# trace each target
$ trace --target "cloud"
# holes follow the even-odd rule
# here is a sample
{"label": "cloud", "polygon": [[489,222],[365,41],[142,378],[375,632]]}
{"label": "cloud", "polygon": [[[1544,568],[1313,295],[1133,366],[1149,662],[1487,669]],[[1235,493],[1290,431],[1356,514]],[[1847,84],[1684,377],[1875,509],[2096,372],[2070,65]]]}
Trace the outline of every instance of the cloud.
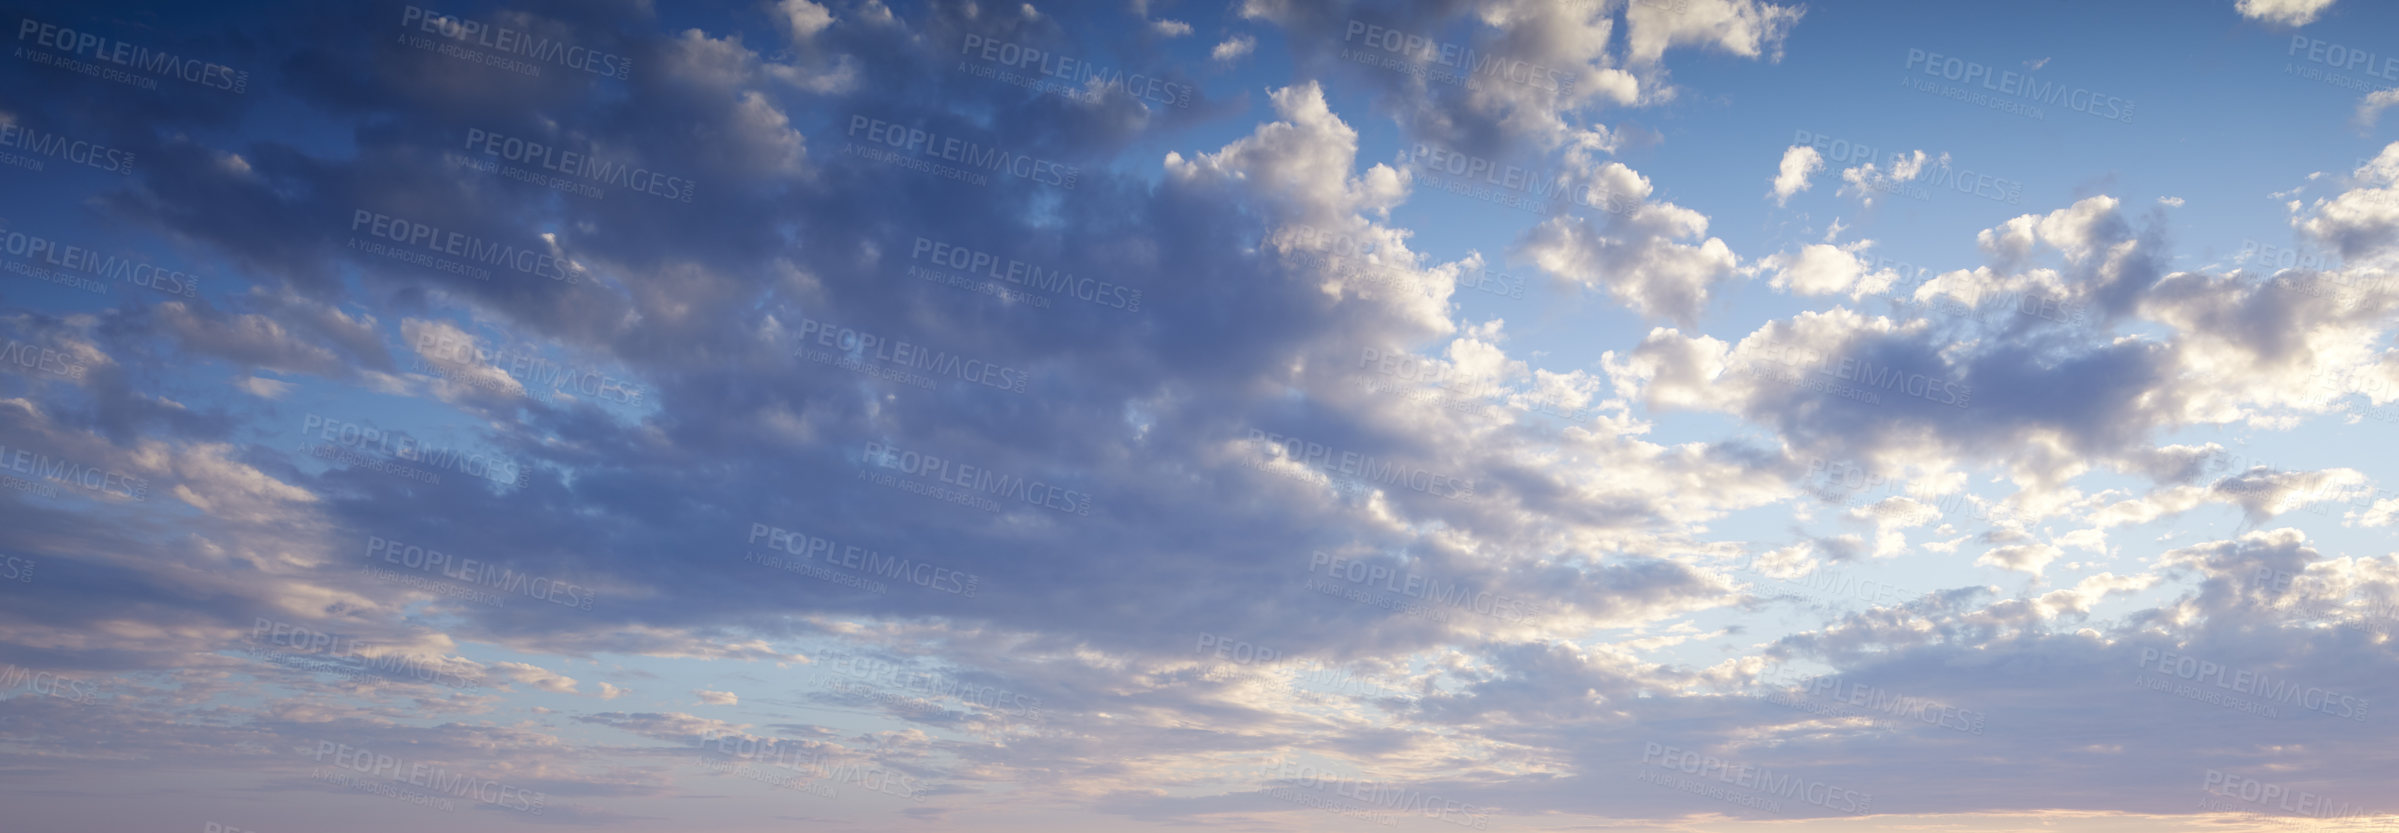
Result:
{"label": "cloud", "polygon": [[1810,178],[1825,166],[1821,154],[1812,147],[1794,146],[1786,150],[1780,162],[1777,175],[1773,180],[1771,193],[1775,198],[1778,206],[1786,204],[1788,199],[1796,193],[1807,190],[1811,185]]}
{"label": "cloud", "polygon": [[1256,45],[1255,37],[1245,34],[1230,37],[1213,47],[1210,53],[1212,60],[1222,63],[1231,63],[1251,53]]}
{"label": "cloud", "polygon": [[2372,91],[2360,99],[2356,114],[2356,121],[2361,125],[2370,127],[2375,123],[2383,110],[2399,104],[2399,88]]}
{"label": "cloud", "polygon": [[1859,255],[1871,247],[1874,241],[1863,240],[1845,245],[1812,244],[1804,247],[1795,255],[1778,253],[1760,261],[1757,267],[1773,274],[1769,284],[1776,289],[1812,296],[1846,294],[1856,297],[1884,293],[1902,278],[1892,269],[1873,270]]}
{"label": "cloud", "polygon": [[701,689],[693,692],[700,702],[707,705],[728,706],[738,705],[739,699],[734,692],[717,691]]}
{"label": "cloud", "polygon": [[2325,10],[2333,5],[2334,0],[2238,0],[2235,7],[2239,13],[2248,18],[2282,26],[2303,26],[2313,22]]}

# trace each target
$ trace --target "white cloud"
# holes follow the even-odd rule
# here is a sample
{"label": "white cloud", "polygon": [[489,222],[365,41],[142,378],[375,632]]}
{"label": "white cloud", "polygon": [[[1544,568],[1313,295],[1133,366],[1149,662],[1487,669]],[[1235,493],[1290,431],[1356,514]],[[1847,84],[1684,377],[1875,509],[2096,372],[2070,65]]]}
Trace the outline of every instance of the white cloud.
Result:
{"label": "white cloud", "polygon": [[2370,92],[2361,99],[2356,112],[2356,120],[2362,126],[2372,127],[2383,110],[2399,104],[2399,87]]}
{"label": "white cloud", "polygon": [[1250,35],[1245,34],[1233,36],[1216,45],[1211,51],[1211,58],[1218,62],[1230,63],[1250,54],[1256,46],[1256,39]]}
{"label": "white cloud", "polygon": [[2336,0],[2238,0],[2236,7],[2239,13],[2249,18],[2286,26],[2302,26],[2314,21],[2321,12],[2333,5]]}
{"label": "white cloud", "polygon": [[1778,205],[1784,205],[1790,197],[1811,187],[1810,178],[1824,167],[1824,161],[1820,153],[1812,147],[1794,146],[1787,149],[1779,164],[1778,172],[1772,183],[1772,193]]}

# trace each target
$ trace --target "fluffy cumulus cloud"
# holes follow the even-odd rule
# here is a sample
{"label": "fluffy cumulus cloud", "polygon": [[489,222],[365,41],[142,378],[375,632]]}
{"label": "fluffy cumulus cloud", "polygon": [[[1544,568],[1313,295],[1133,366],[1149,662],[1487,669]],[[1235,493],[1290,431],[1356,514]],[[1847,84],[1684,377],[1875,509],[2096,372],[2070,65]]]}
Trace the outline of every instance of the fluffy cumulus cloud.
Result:
{"label": "fluffy cumulus cloud", "polygon": [[1779,205],[1786,204],[1790,197],[1811,187],[1811,177],[1824,167],[1823,155],[1813,147],[1793,146],[1785,150],[1779,164],[1777,174],[1773,180],[1771,192]]}
{"label": "fluffy cumulus cloud", "polygon": [[[2362,814],[2399,811],[2385,793],[2399,569],[2387,448],[2399,393],[2399,146],[2352,147],[2380,98],[2279,96],[2255,171],[2274,203],[2225,196],[2221,159],[2181,150],[2198,123],[2105,121],[2079,109],[2123,61],[2018,42],[1971,59],[2079,76],[2051,103],[2030,89],[1859,88],[1821,63],[1858,50],[1854,15],[1748,0],[1061,4],[780,0],[704,11],[636,1],[345,9],[263,0],[231,6],[35,3],[0,92],[0,753],[10,830],[368,828],[762,829],[838,819],[901,829],[1001,829],[1000,805],[1049,830],[1337,830],[1416,814],[1472,828],[2283,829],[2263,785]],[[2325,16],[2329,2],[2242,2],[2175,12],[2155,39],[2280,38]],[[1781,140],[1797,111],[1860,140],[1927,150],[1835,157]],[[1869,43],[1934,43],[1974,24],[1901,17]],[[2004,171],[2021,205],[1963,185]],[[1845,199],[1792,201],[1832,169]]]}

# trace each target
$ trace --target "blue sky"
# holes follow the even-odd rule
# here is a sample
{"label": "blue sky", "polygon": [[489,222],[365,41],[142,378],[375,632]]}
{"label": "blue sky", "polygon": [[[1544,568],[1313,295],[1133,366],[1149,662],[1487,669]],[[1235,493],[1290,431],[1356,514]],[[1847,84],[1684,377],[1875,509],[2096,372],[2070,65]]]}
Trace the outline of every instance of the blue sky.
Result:
{"label": "blue sky", "polygon": [[2399,418],[2399,135],[2399,9],[2351,0],[1949,5],[1681,0],[1004,4],[794,0],[709,4],[15,4],[0,91],[0,758],[10,831],[131,830],[1260,830],[2351,830],[2387,815],[2399,570],[2387,449]]}

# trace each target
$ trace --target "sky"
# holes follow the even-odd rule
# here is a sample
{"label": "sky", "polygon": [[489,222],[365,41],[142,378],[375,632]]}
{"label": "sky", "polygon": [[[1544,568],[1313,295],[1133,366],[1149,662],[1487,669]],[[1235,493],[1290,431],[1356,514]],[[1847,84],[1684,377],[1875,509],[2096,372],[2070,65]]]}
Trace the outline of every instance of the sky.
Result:
{"label": "sky", "polygon": [[2399,549],[2399,344],[2399,7],[2362,0],[1956,3],[1722,0],[1111,0],[1076,4],[829,0],[266,3],[9,2],[0,118],[0,830],[48,831],[1326,831],[2354,831],[2399,822]]}

